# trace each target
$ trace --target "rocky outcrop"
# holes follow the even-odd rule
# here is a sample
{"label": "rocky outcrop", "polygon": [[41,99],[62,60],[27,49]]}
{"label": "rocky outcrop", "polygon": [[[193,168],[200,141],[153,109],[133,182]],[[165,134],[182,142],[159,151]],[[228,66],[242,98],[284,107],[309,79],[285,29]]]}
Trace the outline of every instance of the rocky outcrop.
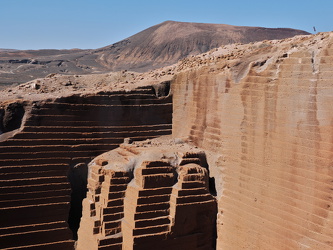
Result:
{"label": "rocky outcrop", "polygon": [[220,54],[216,51],[209,56],[184,61],[184,71],[178,75],[172,85],[174,110],[173,115],[173,137],[186,137],[206,152],[212,176],[215,177],[219,201],[218,225],[218,249],[333,249],[332,185],[333,115],[332,111],[333,99],[332,71],[333,59],[333,33],[325,33],[313,37],[289,39],[275,43],[267,42],[237,47],[230,53]]}
{"label": "rocky outcrop", "polygon": [[88,180],[88,192],[87,197],[84,201],[83,215],[80,225],[77,249],[174,249],[213,249],[215,245],[215,222],[217,211],[216,201],[209,191],[208,171],[204,153],[184,145],[156,143],[150,141],[136,144],[122,144],[119,148],[95,158],[90,164],[90,176]]}
{"label": "rocky outcrop", "polygon": [[0,148],[0,219],[1,223],[0,244],[2,249],[18,247],[22,248],[73,249],[73,236],[69,226],[73,232],[75,237],[81,215],[82,208],[81,203],[86,194],[87,170],[86,164],[99,154],[115,148],[128,137],[138,140],[142,140],[171,133],[171,123],[172,107],[170,95],[157,97],[154,88],[148,87],[129,91],[107,92],[88,95],[74,95],[60,98],[34,102],[25,104],[25,114],[21,127],[12,134],[5,133],[1,135]]}

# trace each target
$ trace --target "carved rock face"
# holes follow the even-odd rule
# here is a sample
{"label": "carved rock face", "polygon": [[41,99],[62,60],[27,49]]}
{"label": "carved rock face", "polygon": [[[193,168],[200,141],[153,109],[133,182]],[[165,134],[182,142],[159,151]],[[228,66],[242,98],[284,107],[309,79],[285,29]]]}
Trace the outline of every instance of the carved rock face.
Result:
{"label": "carved rock face", "polygon": [[[105,247],[114,247],[114,249],[152,249],[157,247],[161,249],[213,249],[215,242],[215,228],[217,209],[216,199],[208,191],[208,171],[200,160],[205,157],[203,152],[186,152],[186,149],[172,148],[166,149],[162,146],[138,147],[123,144],[120,148],[96,158],[90,165],[90,177],[88,181],[89,190],[86,198],[83,202],[84,208],[80,226],[77,249],[86,249],[87,245],[92,249],[99,249]],[[102,166],[104,161],[110,163]],[[156,149],[161,150],[158,154]]]}

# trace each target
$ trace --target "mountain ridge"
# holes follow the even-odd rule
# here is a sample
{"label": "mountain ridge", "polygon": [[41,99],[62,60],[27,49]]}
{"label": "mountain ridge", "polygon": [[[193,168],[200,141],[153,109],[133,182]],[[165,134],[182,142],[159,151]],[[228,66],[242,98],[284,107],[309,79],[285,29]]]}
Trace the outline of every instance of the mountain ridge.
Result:
{"label": "mountain ridge", "polygon": [[79,50],[81,49],[61,50],[46,49],[40,50],[28,50],[0,51],[0,84],[22,83],[37,78],[44,77],[50,73],[71,74],[82,74],[103,73],[113,71],[127,70],[143,72],[173,64],[179,60],[189,56],[199,54],[226,44],[235,43],[246,43],[264,40],[271,40],[287,38],[297,35],[305,35],[309,34],[308,32],[286,28],[268,28],[258,27],[236,26],[224,24],[193,23],[170,21],[165,22],[152,26],[116,43],[96,49]]}

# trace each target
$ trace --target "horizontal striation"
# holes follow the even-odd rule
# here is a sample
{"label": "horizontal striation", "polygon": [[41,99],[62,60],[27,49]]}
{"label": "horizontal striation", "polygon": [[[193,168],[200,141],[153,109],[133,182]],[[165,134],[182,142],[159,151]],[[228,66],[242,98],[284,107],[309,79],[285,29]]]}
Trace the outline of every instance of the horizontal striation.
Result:
{"label": "horizontal striation", "polygon": [[239,83],[235,83],[225,71],[210,72],[205,68],[179,73],[172,86],[174,95],[173,135],[177,137],[187,137],[195,144],[212,153],[208,158],[211,174],[215,179],[219,198],[218,233],[218,249],[333,249],[333,215],[331,211],[333,204],[332,192],[333,174],[332,168],[333,130],[333,107],[332,68],[333,62],[332,49],[326,49],[331,45],[331,41],[325,41],[320,50],[313,52],[306,46],[302,49],[290,51],[277,61],[273,71],[269,71],[270,66],[260,71],[253,64]]}
{"label": "horizontal striation", "polygon": [[[2,248],[15,249],[25,248],[38,249],[73,249],[72,235],[66,222],[60,228],[57,221],[66,221],[69,215],[71,188],[67,177],[70,166],[80,163],[87,163],[97,156],[119,146],[128,136],[133,140],[143,140],[163,135],[171,134],[171,125],[172,109],[171,96],[157,98],[152,87],[127,92],[111,92],[94,95],[77,95],[33,103],[31,112],[27,113],[24,123],[18,132],[0,143],[0,211],[1,229],[0,244]],[[112,247],[105,243],[102,247]]]}

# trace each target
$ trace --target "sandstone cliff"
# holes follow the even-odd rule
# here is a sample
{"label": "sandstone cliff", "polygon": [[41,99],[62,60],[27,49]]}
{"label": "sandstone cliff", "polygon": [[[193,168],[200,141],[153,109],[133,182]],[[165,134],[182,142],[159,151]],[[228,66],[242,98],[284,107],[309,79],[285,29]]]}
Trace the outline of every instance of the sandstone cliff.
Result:
{"label": "sandstone cliff", "polygon": [[333,245],[332,183],[333,179],[332,165],[333,147],[333,74],[333,33],[327,33],[309,37],[301,37],[274,42],[267,42],[243,46],[238,45],[231,53],[223,53],[222,49],[200,58],[184,61],[184,71],[178,74],[172,85],[174,110],[173,115],[173,137],[187,137],[196,145],[206,150],[209,165],[216,182],[219,202],[218,226],[218,249],[332,249]]}

